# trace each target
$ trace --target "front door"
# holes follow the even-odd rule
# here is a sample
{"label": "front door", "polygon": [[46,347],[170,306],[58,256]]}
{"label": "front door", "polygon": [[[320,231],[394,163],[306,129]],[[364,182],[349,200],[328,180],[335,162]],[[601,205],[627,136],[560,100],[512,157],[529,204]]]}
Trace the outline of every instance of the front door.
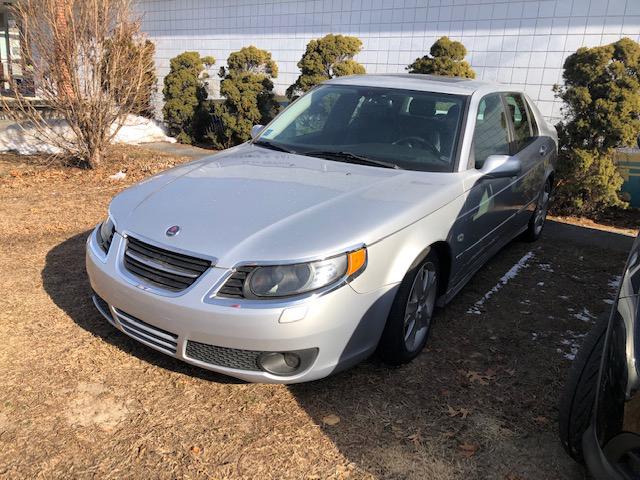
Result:
{"label": "front door", "polygon": [[455,223],[449,239],[455,258],[455,270],[452,274],[453,283],[463,280],[466,273],[474,270],[483,260],[484,256],[499,239],[503,228],[515,212],[514,188],[518,178],[486,178],[480,170],[488,157],[492,155],[510,155],[511,149],[512,137],[503,99],[499,92],[484,97],[479,101],[473,138],[472,160],[475,164],[470,167],[467,189],[467,199]]}

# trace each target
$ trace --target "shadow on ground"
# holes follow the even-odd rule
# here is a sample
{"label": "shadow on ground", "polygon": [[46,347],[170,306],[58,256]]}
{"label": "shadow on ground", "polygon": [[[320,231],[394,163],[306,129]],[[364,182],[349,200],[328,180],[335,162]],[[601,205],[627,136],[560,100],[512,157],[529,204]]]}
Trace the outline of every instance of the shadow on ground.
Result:
{"label": "shadow on ground", "polygon": [[85,242],[91,231],[89,230],[66,240],[49,251],[46,257],[46,262],[42,274],[43,287],[52,300],[79,326],[124,351],[156,366],[179,373],[211,381],[226,383],[242,383],[241,381],[213,372],[192,366],[156,351],[130,338],[110,325],[97,311],[91,299],[91,290],[85,268]]}
{"label": "shadow on ground", "polygon": [[[632,238],[550,221],[541,241],[532,245],[514,241],[489,262],[439,315],[426,350],[411,364],[391,370],[373,358],[348,371],[320,381],[287,387],[298,403],[356,469],[384,478],[491,478],[511,480],[533,478],[583,478],[579,470],[563,452],[557,440],[555,423],[557,401],[569,363],[562,355],[567,332],[584,333],[590,326],[574,316],[584,308],[595,317],[606,310],[605,296],[611,279],[620,273]],[[94,309],[84,267],[84,243],[89,232],[83,232],[49,250],[42,275],[45,291],[79,326],[124,351],[158,367],[211,382],[236,382],[233,379],[191,366],[143,346],[110,326]],[[477,315],[469,313],[469,307],[499,283],[501,278],[515,263],[533,251],[532,261],[519,275],[500,287]]]}

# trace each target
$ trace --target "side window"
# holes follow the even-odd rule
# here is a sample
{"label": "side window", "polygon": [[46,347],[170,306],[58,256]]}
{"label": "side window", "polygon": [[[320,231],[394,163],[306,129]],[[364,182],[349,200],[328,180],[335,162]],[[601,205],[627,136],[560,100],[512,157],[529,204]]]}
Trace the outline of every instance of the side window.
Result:
{"label": "side window", "polygon": [[530,119],[531,125],[532,134],[535,138],[539,135],[539,131],[538,126],[536,122],[530,102],[525,98],[525,102],[529,116],[529,121]]}
{"label": "side window", "polygon": [[532,131],[528,113],[523,98],[520,94],[506,94],[506,99],[509,110],[509,115],[513,124],[514,130],[514,140],[516,147],[516,151],[520,151],[522,149],[533,140]]}
{"label": "side window", "polygon": [[510,151],[509,140],[509,129],[503,105],[500,94],[491,94],[482,98],[479,105],[473,139],[475,162],[477,168],[481,168],[486,158],[492,155],[509,155]]}

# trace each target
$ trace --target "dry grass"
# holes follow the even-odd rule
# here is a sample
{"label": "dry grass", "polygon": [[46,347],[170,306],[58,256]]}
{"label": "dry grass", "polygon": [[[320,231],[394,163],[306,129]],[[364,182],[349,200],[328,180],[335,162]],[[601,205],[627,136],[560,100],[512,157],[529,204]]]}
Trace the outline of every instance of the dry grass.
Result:
{"label": "dry grass", "polygon": [[[351,370],[321,381],[291,387],[244,384],[182,363],[140,345],[109,326],[91,307],[82,251],[87,233],[104,215],[109,199],[126,185],[183,160],[131,148],[112,151],[107,167],[90,172],[7,156],[0,157],[0,264],[2,293],[0,307],[0,478],[285,478],[498,479],[581,478],[579,472],[557,444],[555,422],[557,397],[569,362],[562,355],[567,330],[583,333],[590,325],[573,316],[585,307],[595,316],[607,309],[608,281],[621,270],[625,253],[573,244],[550,232],[536,245],[513,243],[492,261],[440,316],[428,349],[412,364],[391,370],[372,359]],[[532,248],[535,255],[530,265],[482,306],[482,315],[467,314],[467,308],[484,295],[513,264]],[[127,165],[125,182],[112,182],[107,177]],[[322,420],[336,414],[341,421],[331,426]]]}

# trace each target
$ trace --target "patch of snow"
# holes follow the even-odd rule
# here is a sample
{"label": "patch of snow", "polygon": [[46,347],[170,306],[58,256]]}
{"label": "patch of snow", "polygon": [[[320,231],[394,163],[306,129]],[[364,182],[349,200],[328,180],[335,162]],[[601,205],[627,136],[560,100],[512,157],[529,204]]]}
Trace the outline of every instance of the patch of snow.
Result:
{"label": "patch of snow", "polygon": [[610,292],[610,297],[606,299],[603,299],[603,302],[609,305],[614,305],[616,295],[622,279],[622,276],[618,275],[613,277],[608,281],[608,285]]}
{"label": "patch of snow", "polygon": [[562,354],[565,359],[572,361],[574,360],[578,352],[583,339],[587,334],[579,334],[572,331],[568,330],[565,337],[561,340],[560,344],[563,348],[557,348],[556,351]]}
{"label": "patch of snow", "polygon": [[110,179],[115,180],[121,180],[125,178],[127,174],[122,171],[118,171],[118,172],[114,174],[109,176]]}
{"label": "patch of snow", "polygon": [[129,115],[116,135],[113,142],[118,143],[136,145],[146,143],[159,142],[176,143],[176,139],[167,135],[161,123],[145,117]]}
{"label": "patch of snow", "polygon": [[574,314],[573,317],[585,322],[591,322],[591,324],[595,318],[596,320],[596,316],[594,316],[586,307],[581,310],[583,311]]}
{"label": "patch of snow", "polygon": [[538,281],[537,286],[543,287],[541,286],[544,286],[544,282],[539,282]]}
{"label": "patch of snow", "polygon": [[569,296],[564,295],[560,295],[558,298],[565,300],[568,300],[569,298]]}
{"label": "patch of snow", "polygon": [[617,290],[619,286],[622,279],[622,275],[618,275],[613,277],[609,280],[608,285],[611,290]]}
{"label": "patch of snow", "polygon": [[[23,155],[29,155],[41,153],[48,154],[56,154],[61,152],[60,148],[38,138],[34,126],[26,123],[22,124],[12,124],[0,131],[0,152],[16,152]],[[153,142],[161,142],[176,143],[175,139],[166,135],[161,124],[154,120],[138,116],[128,115],[113,140],[115,143],[135,145]],[[52,136],[62,136],[70,142],[75,136],[64,120],[48,120],[48,126],[53,131]],[[117,127],[114,123],[112,130]]]}
{"label": "patch of snow", "polygon": [[483,297],[472,305],[467,311],[468,314],[474,314],[478,315],[481,314],[481,308],[485,302],[489,299],[511,280],[517,276],[521,269],[528,267],[528,263],[534,256],[534,252],[529,251],[501,277],[497,284],[492,287]]}
{"label": "patch of snow", "polygon": [[545,271],[551,273],[555,272],[554,271],[550,263],[541,263],[537,266],[541,269],[539,270]]}

